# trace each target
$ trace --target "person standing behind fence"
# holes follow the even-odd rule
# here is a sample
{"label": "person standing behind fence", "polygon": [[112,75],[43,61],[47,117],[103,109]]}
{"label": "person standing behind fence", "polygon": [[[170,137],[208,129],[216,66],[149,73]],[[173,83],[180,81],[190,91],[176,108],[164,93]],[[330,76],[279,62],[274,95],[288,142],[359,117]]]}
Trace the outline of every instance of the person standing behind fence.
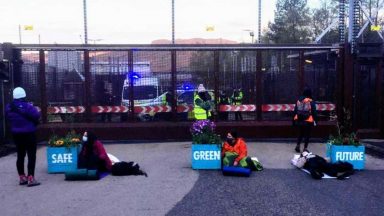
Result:
{"label": "person standing behind fence", "polygon": [[[39,122],[40,114],[36,108],[25,100],[26,96],[26,93],[24,89],[20,87],[18,87],[13,90],[13,101],[6,106],[6,117],[10,124],[11,130],[16,147],[17,151],[17,160],[16,164],[19,177],[19,185],[27,185],[28,187],[40,185],[36,180],[34,176],[35,172],[37,143],[36,138],[36,128]],[[28,176],[25,175],[24,168],[24,161],[26,154],[28,157]]]}
{"label": "person standing behind fence", "polygon": [[[225,91],[221,91],[219,97],[219,108],[220,110],[220,105],[228,105],[230,104],[229,99],[229,98],[226,93]],[[228,112],[222,111],[219,110],[219,119],[222,120],[227,121],[228,119]]]}
{"label": "person standing behind fence", "polygon": [[313,126],[316,126],[317,122],[317,117],[316,104],[312,97],[311,89],[305,88],[302,95],[298,99],[295,106],[294,113],[293,124],[297,127],[299,131],[299,135],[297,140],[297,144],[294,150],[299,153],[301,152],[300,145],[302,140],[304,137],[304,147],[303,151],[307,151],[310,136],[311,132]]}
{"label": "person standing behind fence", "polygon": [[212,107],[211,106],[211,97],[203,85],[204,84],[200,84],[198,87],[197,95],[195,92],[194,95],[194,111],[193,109],[195,119],[197,120],[201,120],[210,119],[211,117],[211,113],[210,111]]}
{"label": "person standing behind fence", "polygon": [[[243,93],[241,89],[234,89],[233,93],[231,99],[232,97],[232,104],[235,105],[242,105],[243,95]],[[237,111],[236,113],[235,111],[235,119],[236,121],[241,120],[243,120],[241,111]]]}

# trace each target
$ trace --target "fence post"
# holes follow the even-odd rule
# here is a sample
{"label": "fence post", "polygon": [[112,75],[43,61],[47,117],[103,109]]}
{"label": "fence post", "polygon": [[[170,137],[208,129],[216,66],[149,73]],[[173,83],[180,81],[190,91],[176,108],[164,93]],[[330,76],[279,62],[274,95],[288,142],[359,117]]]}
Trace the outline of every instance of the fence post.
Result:
{"label": "fence post", "polygon": [[256,53],[256,113],[257,121],[261,121],[262,119],[262,102],[263,104],[262,97],[262,93],[263,95],[262,88],[262,79],[263,75],[262,68],[262,52],[261,50],[257,50]]}
{"label": "fence post", "polygon": [[[214,72],[213,70],[214,76],[214,100],[216,113],[219,113],[218,94],[219,95],[218,91],[219,81],[218,76],[220,68],[220,54],[218,50],[215,50],[214,53]],[[216,119],[215,117],[214,119]]]}
{"label": "fence post", "polygon": [[85,50],[84,53],[84,65],[85,83],[85,96],[84,100],[85,104],[85,116],[86,122],[91,122],[91,78],[90,65],[89,50]]}
{"label": "fence post", "polygon": [[40,88],[40,92],[41,102],[40,104],[42,117],[42,121],[43,123],[47,123],[47,104],[46,85],[46,79],[45,60],[45,55],[44,50],[39,50],[39,74]]}
{"label": "fence post", "polygon": [[129,106],[130,104],[129,113],[129,119],[132,123],[135,119],[134,118],[135,115],[134,110],[134,85],[132,76],[133,70],[133,50],[128,50],[128,67],[129,93]]}
{"label": "fence post", "polygon": [[171,76],[172,98],[172,102],[171,106],[172,106],[171,110],[172,114],[172,119],[173,121],[177,121],[177,94],[176,90],[177,86],[177,55],[176,50],[171,50]]}
{"label": "fence post", "polygon": [[381,57],[376,65],[376,95],[378,102],[377,100],[378,114],[379,119],[378,126],[383,136],[384,134],[384,123],[383,125],[384,115],[383,108],[384,108],[383,103],[384,95],[382,94],[383,90],[382,87],[383,80],[382,63],[383,61]]}
{"label": "fence post", "polygon": [[337,81],[338,79],[337,85],[336,92],[337,90],[336,99],[336,110],[338,119],[342,119],[343,117],[344,97],[344,79],[345,57],[345,44],[339,51],[339,55],[337,61]]}
{"label": "fence post", "polygon": [[299,85],[298,92],[298,96],[299,94],[300,96],[304,89],[304,79],[305,81],[304,72],[304,61],[305,63],[304,56],[304,52],[305,51],[301,50],[299,52],[299,65],[298,63],[299,68],[297,74]]}

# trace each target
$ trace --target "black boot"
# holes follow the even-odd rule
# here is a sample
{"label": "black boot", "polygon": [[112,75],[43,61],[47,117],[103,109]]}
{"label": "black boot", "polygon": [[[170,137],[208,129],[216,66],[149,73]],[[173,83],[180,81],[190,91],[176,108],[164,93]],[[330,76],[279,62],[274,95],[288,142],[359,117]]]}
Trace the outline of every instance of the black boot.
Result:
{"label": "black boot", "polygon": [[300,153],[300,145],[296,145],[295,150],[297,153]]}

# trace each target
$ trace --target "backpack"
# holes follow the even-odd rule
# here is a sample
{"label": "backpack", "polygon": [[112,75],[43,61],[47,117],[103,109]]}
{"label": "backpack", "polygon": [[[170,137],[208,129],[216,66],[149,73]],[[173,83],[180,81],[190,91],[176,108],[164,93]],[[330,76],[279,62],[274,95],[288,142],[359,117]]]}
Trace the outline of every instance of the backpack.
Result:
{"label": "backpack", "polygon": [[111,171],[113,176],[114,175],[117,176],[136,175],[145,175],[147,178],[147,174],[144,171],[140,170],[140,166],[136,163],[132,162],[128,162],[123,161],[113,164]]}
{"label": "backpack", "polygon": [[310,117],[311,113],[311,101],[305,99],[301,101],[299,99],[296,104],[297,108],[297,116],[299,121],[304,121]]}

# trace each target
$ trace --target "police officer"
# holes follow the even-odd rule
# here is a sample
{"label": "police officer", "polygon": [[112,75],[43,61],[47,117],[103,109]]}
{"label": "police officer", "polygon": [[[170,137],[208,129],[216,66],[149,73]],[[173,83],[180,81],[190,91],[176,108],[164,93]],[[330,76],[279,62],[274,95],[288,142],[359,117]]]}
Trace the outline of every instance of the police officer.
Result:
{"label": "police officer", "polygon": [[[219,105],[228,105],[230,104],[230,100],[225,91],[221,91],[219,97]],[[226,120],[224,121],[228,120],[228,112],[223,111],[219,111],[219,119],[222,120]]]}
{"label": "police officer", "polygon": [[198,89],[197,93],[194,94],[194,116],[196,120],[203,120],[210,119],[211,117],[211,113],[210,111],[212,107],[210,101],[211,101],[211,97],[203,85],[204,84],[200,84],[198,87]]}
{"label": "police officer", "polygon": [[[240,88],[238,89],[234,89],[231,99],[232,99],[232,104],[235,105],[242,105],[243,95],[243,93],[241,89]],[[243,120],[242,115],[240,111],[236,112],[235,113],[235,117],[236,121],[241,120]]]}

